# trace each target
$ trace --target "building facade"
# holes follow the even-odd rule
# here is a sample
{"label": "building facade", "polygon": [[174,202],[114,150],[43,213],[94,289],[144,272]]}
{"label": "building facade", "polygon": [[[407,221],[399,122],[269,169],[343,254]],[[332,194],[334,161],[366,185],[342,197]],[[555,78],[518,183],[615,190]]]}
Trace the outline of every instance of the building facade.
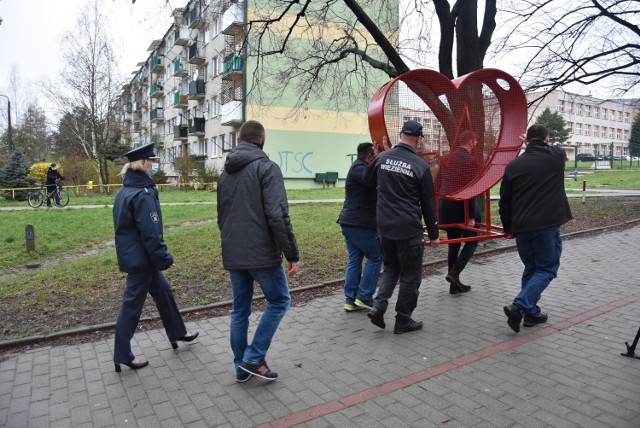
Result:
{"label": "building facade", "polygon": [[[277,83],[258,73],[257,58],[246,54],[251,50],[252,34],[247,34],[249,21],[262,19],[266,6],[257,0],[190,0],[186,6],[173,10],[174,22],[161,39],[152,42],[147,59],[139,63],[132,79],[123,89],[121,100],[122,122],[126,137],[133,147],[155,141],[161,167],[173,182],[178,178],[182,158],[190,157],[198,167],[221,171],[226,153],[236,145],[240,125],[247,119],[261,120],[267,130],[266,154],[281,167],[288,188],[322,186],[314,180],[317,173],[336,171],[340,178],[345,178],[358,142],[369,141],[367,114],[368,96],[361,95],[360,108],[338,110],[330,108],[327,100],[313,100],[303,112],[291,115],[300,95],[290,90],[275,102],[266,103],[262,95]],[[366,77],[372,85],[371,93],[389,79],[382,72],[369,71]],[[276,67],[277,56],[261,59],[260,70]],[[290,43],[305,45],[308,35],[292,33]],[[389,24],[394,33],[397,29],[397,22]],[[343,94],[349,98],[358,94]]]}
{"label": "building facade", "polygon": [[[564,146],[570,160],[574,160],[576,154],[590,154],[597,158],[611,156],[615,159],[625,159],[630,155],[629,144],[633,119],[640,110],[632,104],[619,101],[598,99],[591,96],[586,96],[555,90],[529,107],[529,123],[533,124],[538,116],[547,108],[558,113],[563,117],[570,132],[570,137]],[[526,95],[529,102],[535,100],[543,94],[539,93],[531,93]]]}

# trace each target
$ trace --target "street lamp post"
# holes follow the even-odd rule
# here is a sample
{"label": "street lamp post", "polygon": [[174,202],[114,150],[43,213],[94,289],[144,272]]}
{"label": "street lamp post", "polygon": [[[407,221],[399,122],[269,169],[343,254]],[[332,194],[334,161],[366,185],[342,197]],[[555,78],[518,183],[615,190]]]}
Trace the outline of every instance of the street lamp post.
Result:
{"label": "street lamp post", "polygon": [[1,94],[0,93],[0,97],[3,97],[7,99],[7,103],[8,125],[8,142],[9,154],[12,154],[13,150],[12,137],[11,114],[11,109],[10,100],[8,96]]}

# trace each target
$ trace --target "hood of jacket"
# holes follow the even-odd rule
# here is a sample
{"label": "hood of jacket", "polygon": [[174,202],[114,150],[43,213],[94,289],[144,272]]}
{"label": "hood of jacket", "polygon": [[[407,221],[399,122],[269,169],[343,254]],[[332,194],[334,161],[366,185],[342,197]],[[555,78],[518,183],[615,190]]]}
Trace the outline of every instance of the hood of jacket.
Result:
{"label": "hood of jacket", "polygon": [[147,187],[155,187],[155,183],[149,175],[141,171],[128,169],[126,172],[123,181],[123,186],[128,187],[142,188]]}
{"label": "hood of jacket", "polygon": [[224,165],[225,171],[231,174],[241,170],[253,161],[260,159],[266,159],[268,158],[260,146],[253,143],[245,142],[241,142],[228,154]]}

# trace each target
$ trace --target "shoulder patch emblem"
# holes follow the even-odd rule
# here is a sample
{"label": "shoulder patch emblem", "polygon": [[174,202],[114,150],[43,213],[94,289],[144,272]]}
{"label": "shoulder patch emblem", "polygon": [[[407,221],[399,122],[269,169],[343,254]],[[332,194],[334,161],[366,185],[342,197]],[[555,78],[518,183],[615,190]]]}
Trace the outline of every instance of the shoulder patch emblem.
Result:
{"label": "shoulder patch emblem", "polygon": [[153,223],[158,223],[159,221],[159,216],[157,212],[153,212],[149,214]]}

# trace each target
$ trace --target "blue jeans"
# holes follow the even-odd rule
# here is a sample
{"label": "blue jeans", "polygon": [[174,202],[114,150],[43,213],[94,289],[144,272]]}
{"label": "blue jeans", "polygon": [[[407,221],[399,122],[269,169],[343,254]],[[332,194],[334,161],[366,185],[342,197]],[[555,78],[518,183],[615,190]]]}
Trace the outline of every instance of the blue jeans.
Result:
{"label": "blue jeans", "polygon": [[516,233],[516,243],[519,255],[524,265],[524,270],[521,281],[521,291],[513,302],[521,311],[523,315],[539,316],[541,311],[537,305],[542,293],[556,276],[560,265],[560,259],[562,251],[562,245],[559,226],[531,232]]}
{"label": "blue jeans", "polygon": [[[372,229],[349,226],[342,226],[342,233],[345,238],[349,260],[346,268],[345,277],[345,303],[349,304],[353,304],[356,299],[366,302],[371,301],[376,289],[381,267],[383,260],[382,252],[377,231]],[[367,260],[363,271],[362,264],[365,256]]]}
{"label": "blue jeans", "polygon": [[[234,354],[234,363],[237,374],[242,372],[238,365],[243,362],[255,365],[264,361],[274,335],[281,320],[290,306],[290,295],[287,281],[283,267],[281,265],[277,267],[248,270],[229,270],[233,294],[233,308],[230,319],[230,341],[232,350]],[[268,303],[255,332],[252,343],[248,346],[248,337],[249,317],[252,311],[252,301],[254,289],[254,281],[259,284]]]}

